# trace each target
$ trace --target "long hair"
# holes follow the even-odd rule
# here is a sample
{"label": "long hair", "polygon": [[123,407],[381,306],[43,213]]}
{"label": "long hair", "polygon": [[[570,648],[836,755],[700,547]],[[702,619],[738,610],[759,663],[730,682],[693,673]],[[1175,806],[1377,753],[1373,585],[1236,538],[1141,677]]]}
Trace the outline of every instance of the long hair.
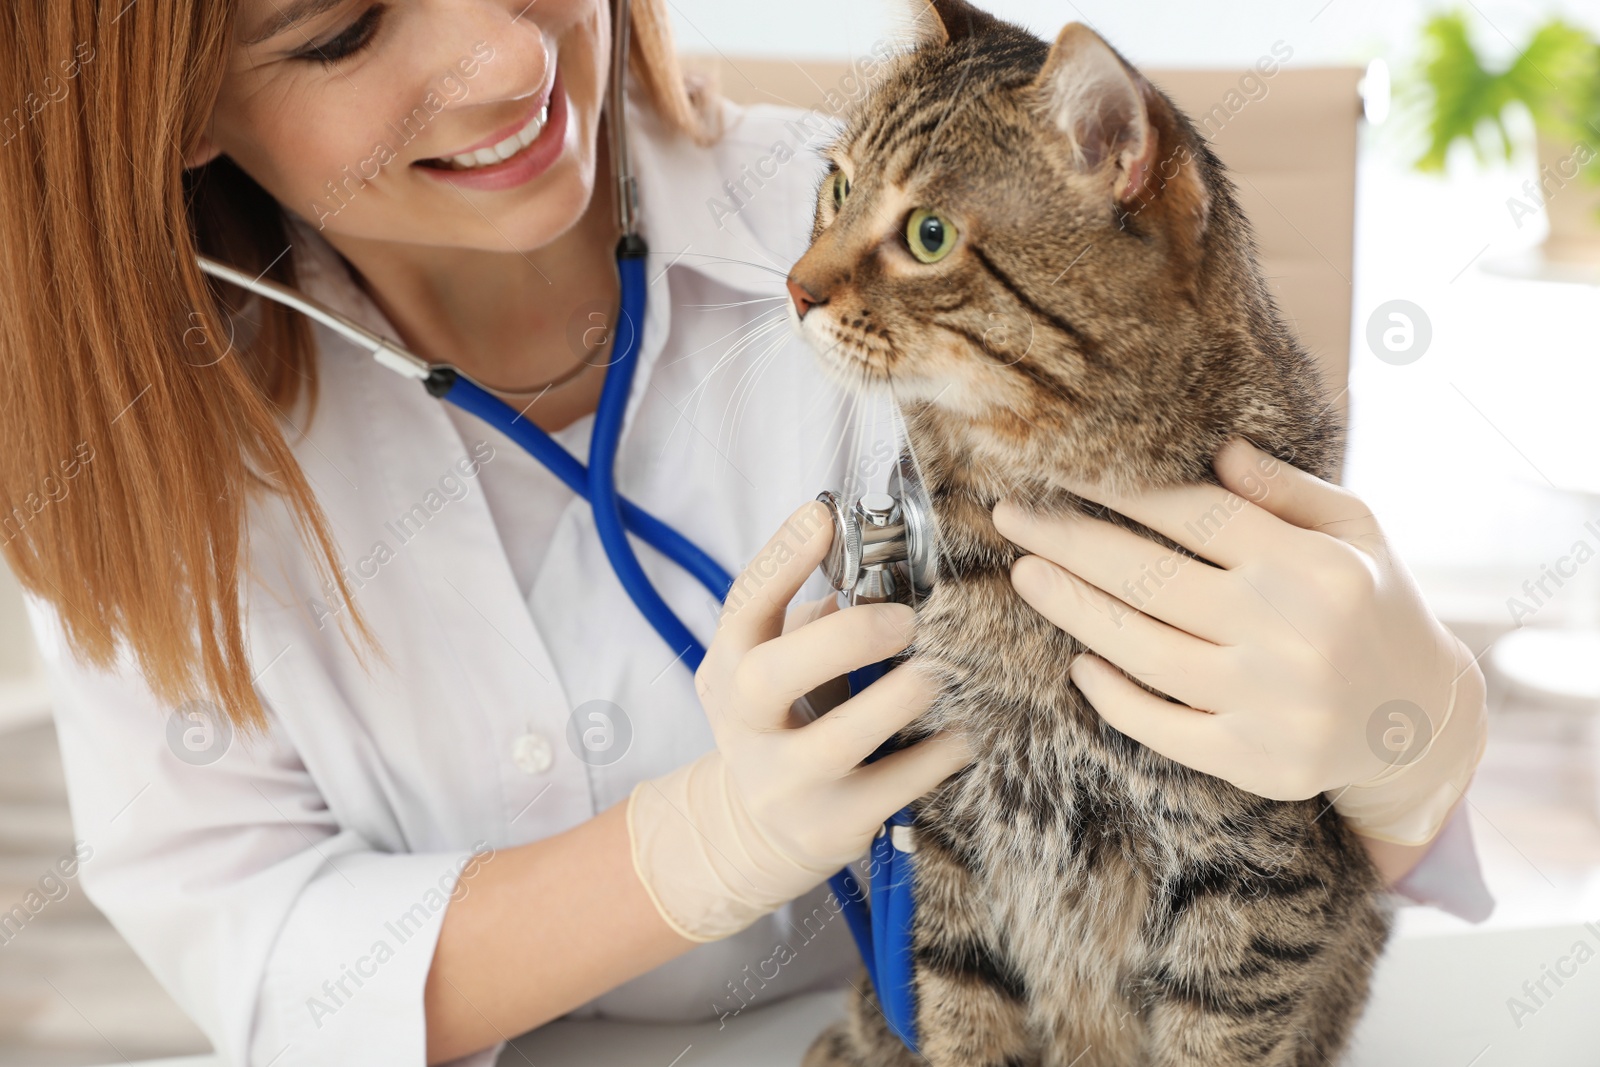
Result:
{"label": "long hair", "polygon": [[[242,341],[228,310],[240,295],[213,285],[195,266],[200,251],[285,284],[296,284],[292,257],[277,257],[287,243],[287,217],[276,201],[225,157],[187,173],[182,166],[204,131],[222,83],[232,38],[234,5],[226,0],[10,0],[0,14],[0,311],[0,361],[8,373],[0,399],[0,546],[23,588],[54,606],[72,653],[94,666],[109,667],[126,649],[158,699],[169,705],[208,698],[243,730],[263,730],[266,716],[253,687],[243,624],[247,505],[256,492],[283,496],[321,581],[344,602],[358,658],[384,653],[353,601],[323,512],[279,426],[302,395],[314,409],[317,387],[313,336],[305,320],[274,304],[261,307]],[[660,0],[632,0],[631,68],[668,124],[701,145],[717,137],[715,95],[707,84],[685,85]]]}

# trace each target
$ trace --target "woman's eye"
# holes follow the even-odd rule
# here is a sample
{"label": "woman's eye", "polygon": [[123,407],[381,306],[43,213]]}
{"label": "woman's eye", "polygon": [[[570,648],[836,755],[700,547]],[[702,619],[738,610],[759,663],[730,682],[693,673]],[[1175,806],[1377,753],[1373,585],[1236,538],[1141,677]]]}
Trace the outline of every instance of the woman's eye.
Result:
{"label": "woman's eye", "polygon": [[292,54],[292,58],[320,63],[326,66],[330,66],[360,51],[370,43],[374,36],[384,9],[382,5],[374,5],[343,30],[325,41],[312,44],[298,52]]}
{"label": "woman's eye", "polygon": [[905,235],[912,253],[923,263],[933,263],[945,257],[952,248],[956,238],[956,227],[942,216],[926,209],[913,210],[908,220]]}
{"label": "woman's eye", "polygon": [[841,209],[850,187],[850,181],[842,171],[837,171],[834,176],[832,182],[832,196],[835,209]]}

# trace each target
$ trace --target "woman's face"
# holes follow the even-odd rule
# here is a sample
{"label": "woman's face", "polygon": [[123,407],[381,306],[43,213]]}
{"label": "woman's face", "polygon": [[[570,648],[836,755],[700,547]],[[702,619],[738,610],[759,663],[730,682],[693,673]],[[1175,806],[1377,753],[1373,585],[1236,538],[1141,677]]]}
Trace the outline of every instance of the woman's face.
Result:
{"label": "woman's face", "polygon": [[547,244],[574,224],[589,202],[595,179],[598,123],[608,74],[610,18],[606,0],[238,0],[234,48],[213,119],[206,154],[225,153],[288,209],[329,234],[415,244],[525,251]]}

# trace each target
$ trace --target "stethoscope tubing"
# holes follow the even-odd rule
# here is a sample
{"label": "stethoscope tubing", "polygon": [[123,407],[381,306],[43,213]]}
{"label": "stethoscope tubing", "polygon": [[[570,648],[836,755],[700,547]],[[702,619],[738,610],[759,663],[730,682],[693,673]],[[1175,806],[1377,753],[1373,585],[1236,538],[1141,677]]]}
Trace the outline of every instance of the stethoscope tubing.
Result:
{"label": "stethoscope tubing", "polygon": [[[588,495],[598,536],[618,578],[647,620],[692,671],[697,670],[705,656],[705,648],[669,607],[646,576],[626,534],[616,482],[615,465],[643,331],[646,294],[646,246],[641,238],[629,235],[619,245],[617,262],[621,293],[621,315],[613,334],[614,360],[607,369],[592,428],[588,470]],[[730,578],[715,594],[719,605],[733,583]]]}

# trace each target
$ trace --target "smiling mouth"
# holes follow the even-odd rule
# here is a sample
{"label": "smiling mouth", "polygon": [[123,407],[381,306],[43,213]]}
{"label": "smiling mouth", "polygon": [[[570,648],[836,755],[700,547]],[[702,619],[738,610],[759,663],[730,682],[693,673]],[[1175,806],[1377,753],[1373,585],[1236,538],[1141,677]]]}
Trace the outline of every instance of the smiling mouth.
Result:
{"label": "smiling mouth", "polygon": [[415,165],[441,171],[473,171],[500,165],[528,150],[544,131],[550,120],[550,109],[555,106],[555,95],[560,89],[560,70],[555,70],[555,75],[544,94],[544,102],[523,125],[492,144],[452,155],[441,155],[416,161]]}
{"label": "smiling mouth", "polygon": [[530,146],[542,133],[549,118],[550,106],[548,100],[531,119],[519,130],[493,145],[470,152],[446,157],[437,157],[418,161],[418,165],[444,170],[467,171],[500,164],[512,158]]}

